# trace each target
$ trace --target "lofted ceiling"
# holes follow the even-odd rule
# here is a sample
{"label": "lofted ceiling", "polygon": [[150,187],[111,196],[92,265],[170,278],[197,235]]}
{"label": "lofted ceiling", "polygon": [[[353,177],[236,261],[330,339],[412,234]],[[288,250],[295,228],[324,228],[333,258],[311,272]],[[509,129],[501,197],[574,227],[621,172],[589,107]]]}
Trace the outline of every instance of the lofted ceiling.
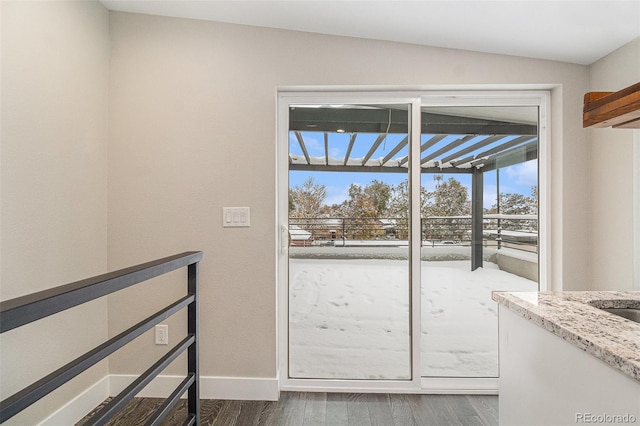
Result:
{"label": "lofted ceiling", "polygon": [[483,0],[434,0],[412,1],[398,0],[358,1],[342,0],[336,1],[300,0],[295,1],[195,0],[99,0],[110,10],[213,21],[398,42],[553,60],[588,65],[634,39],[640,37],[640,0],[583,0],[575,1],[553,0],[534,1],[518,0],[505,1]]}

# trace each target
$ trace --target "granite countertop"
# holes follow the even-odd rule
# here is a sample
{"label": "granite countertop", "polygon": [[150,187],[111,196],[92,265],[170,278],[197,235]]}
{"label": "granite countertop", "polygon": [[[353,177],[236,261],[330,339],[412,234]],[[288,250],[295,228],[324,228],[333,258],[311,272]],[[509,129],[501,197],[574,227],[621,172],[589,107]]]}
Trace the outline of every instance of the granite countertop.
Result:
{"label": "granite countertop", "polygon": [[640,324],[602,310],[598,308],[640,308],[640,292],[594,291],[581,291],[577,292],[493,292],[492,299],[524,318],[558,336],[577,347],[598,358],[632,378],[640,382]]}

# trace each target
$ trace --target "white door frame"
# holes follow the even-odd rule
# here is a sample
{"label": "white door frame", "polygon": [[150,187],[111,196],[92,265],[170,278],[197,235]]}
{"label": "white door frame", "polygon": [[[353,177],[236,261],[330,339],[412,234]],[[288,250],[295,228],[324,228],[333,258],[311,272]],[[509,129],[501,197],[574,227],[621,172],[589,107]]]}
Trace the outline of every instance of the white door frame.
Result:
{"label": "white door frame", "polygon": [[539,150],[538,154],[539,174],[539,262],[540,275],[539,284],[542,291],[550,288],[551,241],[548,236],[551,216],[550,195],[550,113],[550,91],[502,89],[469,91],[437,90],[387,90],[383,87],[363,89],[353,88],[335,89],[286,87],[278,90],[277,95],[276,191],[277,267],[277,353],[280,390],[311,391],[409,393],[467,393],[496,394],[498,389],[498,378],[421,378],[420,315],[421,311],[420,227],[419,203],[410,202],[411,241],[410,254],[410,319],[411,325],[411,380],[348,380],[326,379],[293,379],[288,377],[288,328],[289,324],[288,305],[288,194],[289,104],[411,104],[411,109],[409,182],[411,200],[420,196],[420,166],[411,159],[420,158],[420,123],[422,106],[493,106],[539,106]]}

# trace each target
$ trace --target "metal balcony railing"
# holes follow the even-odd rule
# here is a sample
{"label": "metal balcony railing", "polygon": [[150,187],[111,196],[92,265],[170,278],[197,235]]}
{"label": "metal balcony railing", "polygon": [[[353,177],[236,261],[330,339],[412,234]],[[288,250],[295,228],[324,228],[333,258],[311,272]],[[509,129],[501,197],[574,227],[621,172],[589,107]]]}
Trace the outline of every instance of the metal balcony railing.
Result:
{"label": "metal balcony railing", "polygon": [[60,312],[181,268],[187,267],[187,295],[179,299],[121,333],[11,396],[0,402],[0,424],[5,422],[37,401],[180,310],[187,307],[187,336],[141,375],[130,385],[106,404],[87,421],[85,425],[103,425],[114,416],[142,389],[183,352],[187,350],[187,375],[182,382],[148,420],[147,425],[158,425],[184,393],[188,391],[187,416],[184,425],[198,425],[200,421],[198,342],[198,297],[199,263],[203,258],[203,252],[187,252],[183,253],[24,296],[0,302],[0,334]]}
{"label": "metal balcony railing", "polygon": [[[409,231],[407,218],[341,217],[289,217],[289,231],[291,235],[291,245],[296,246],[348,245],[350,241],[365,241],[372,245],[388,245],[394,241],[400,244],[408,240]],[[483,246],[507,247],[530,251],[537,251],[538,239],[538,222],[537,215],[507,215],[493,214],[483,216]],[[472,216],[434,216],[421,218],[422,246],[448,245],[447,244],[471,245]]]}

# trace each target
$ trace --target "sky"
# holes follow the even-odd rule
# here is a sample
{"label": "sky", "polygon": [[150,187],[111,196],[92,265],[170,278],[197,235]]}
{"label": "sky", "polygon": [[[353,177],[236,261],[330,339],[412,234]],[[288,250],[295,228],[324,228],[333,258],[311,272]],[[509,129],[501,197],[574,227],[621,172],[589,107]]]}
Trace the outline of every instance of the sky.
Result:
{"label": "sky", "polygon": [[[407,178],[407,174],[399,173],[377,173],[315,172],[289,171],[289,188],[299,186],[311,176],[316,183],[323,184],[327,187],[327,197],[325,201],[326,205],[339,204],[347,199],[349,185],[353,183],[365,186],[375,179],[392,185],[396,185]],[[527,162],[499,169],[500,185],[500,193],[518,193],[527,196],[531,196],[531,188],[537,184],[538,165],[536,159]],[[305,145],[311,157],[324,157],[325,153],[324,144],[324,137],[322,133],[303,132]],[[342,134],[331,134],[329,141],[329,156],[335,158],[344,158],[350,138],[348,133]],[[490,208],[495,204],[497,191],[496,178],[496,171],[484,173],[484,208]],[[373,134],[360,134],[357,138],[349,158],[363,158],[377,135]],[[371,158],[382,158],[403,139],[403,135],[389,135]],[[471,176],[467,174],[443,174],[443,179],[447,180],[452,176],[466,186],[471,194]],[[437,184],[433,174],[423,174],[421,181],[423,186],[429,191],[433,191]],[[302,151],[296,138],[292,135],[290,139],[290,154],[302,156]],[[430,153],[453,141],[457,138],[453,136],[440,142],[429,149],[423,155]],[[396,154],[393,159],[401,158],[407,155],[408,150],[406,146]],[[457,149],[461,149],[477,140],[472,140]],[[430,135],[423,135],[423,142],[428,139]],[[491,148],[494,144],[481,148],[485,150]]]}

